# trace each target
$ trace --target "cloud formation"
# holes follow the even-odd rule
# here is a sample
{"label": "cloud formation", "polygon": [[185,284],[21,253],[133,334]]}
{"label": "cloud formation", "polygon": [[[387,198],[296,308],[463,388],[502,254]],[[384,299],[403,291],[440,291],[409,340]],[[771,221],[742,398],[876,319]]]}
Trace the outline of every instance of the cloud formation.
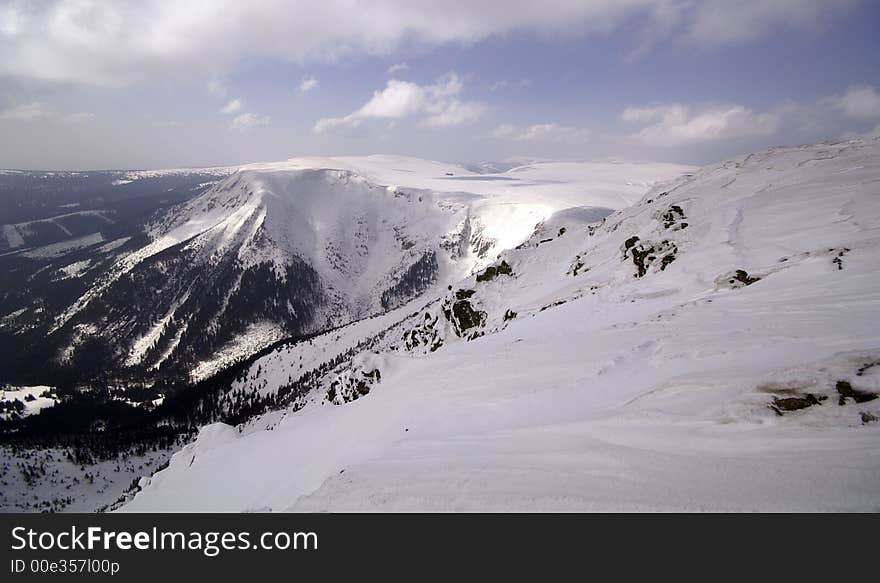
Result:
{"label": "cloud formation", "polygon": [[512,140],[522,142],[541,142],[572,143],[585,142],[590,139],[591,133],[588,129],[562,125],[553,122],[549,123],[535,124],[522,128],[509,124],[504,124],[497,127],[490,133],[490,137],[498,139]]}
{"label": "cloud formation", "polygon": [[665,17],[680,25],[685,39],[701,46],[715,46],[742,43],[772,34],[775,29],[786,28],[805,30],[821,28],[825,20],[836,17],[857,5],[857,0],[784,0],[737,2],[726,0],[709,0],[696,2],[659,2],[657,6],[666,11]]}
{"label": "cloud formation", "polygon": [[409,68],[408,64],[404,62],[405,63],[399,63],[391,65],[387,70],[388,75],[393,75],[398,72],[408,70]]}
{"label": "cloud formation", "polygon": [[232,114],[242,109],[244,104],[240,97],[229,102],[221,109],[221,113],[226,114]]}
{"label": "cloud formation", "polygon": [[310,91],[318,87],[319,83],[317,79],[313,77],[309,77],[302,80],[299,86],[299,90],[302,94]]}
{"label": "cloud formation", "polygon": [[490,91],[496,91],[510,88],[513,89],[517,89],[530,86],[532,82],[530,79],[521,79],[513,81],[503,80],[497,81],[490,86]]}
{"label": "cloud formation", "polygon": [[225,82],[217,76],[210,78],[206,87],[208,93],[213,96],[219,98],[225,96],[227,90]]}
{"label": "cloud formation", "polygon": [[0,75],[90,84],[120,85],[167,75],[187,76],[197,72],[221,72],[248,58],[276,58],[295,62],[330,61],[349,55],[390,55],[408,45],[470,44],[514,33],[530,33],[549,37],[603,34],[629,26],[643,28],[654,43],[673,37],[695,44],[716,46],[747,41],[783,29],[816,29],[854,4],[857,0],[775,0],[771,2],[730,2],[726,0],[548,0],[538,3],[528,0],[371,0],[369,10],[352,10],[349,0],[296,3],[283,0],[224,0],[181,2],[177,0],[49,0],[42,2],[10,0],[0,7]]}
{"label": "cloud formation", "polygon": [[318,120],[313,129],[315,133],[327,133],[341,130],[346,131],[359,128],[365,121],[372,120],[396,121],[416,117],[422,127],[445,127],[461,125],[477,120],[486,108],[482,103],[462,101],[459,97],[464,84],[454,72],[446,75],[430,85],[421,85],[411,82],[394,79],[388,81],[385,88],[374,92],[373,96],[357,110],[343,117],[325,118]]}
{"label": "cloud formation", "polygon": [[823,102],[848,118],[860,121],[867,121],[880,120],[880,94],[874,86],[866,85],[850,86],[844,95],[827,97]]}
{"label": "cloud formation", "polygon": [[741,105],[725,105],[700,108],[681,104],[663,104],[644,107],[627,107],[620,117],[625,122],[643,127],[629,137],[648,146],[677,146],[752,136],[769,136],[777,131],[779,123],[777,116],[771,113],[757,113],[750,109]]}
{"label": "cloud formation", "polygon": [[230,125],[230,129],[241,133],[245,133],[259,127],[269,125],[270,121],[270,117],[248,112],[237,116],[233,119]]}

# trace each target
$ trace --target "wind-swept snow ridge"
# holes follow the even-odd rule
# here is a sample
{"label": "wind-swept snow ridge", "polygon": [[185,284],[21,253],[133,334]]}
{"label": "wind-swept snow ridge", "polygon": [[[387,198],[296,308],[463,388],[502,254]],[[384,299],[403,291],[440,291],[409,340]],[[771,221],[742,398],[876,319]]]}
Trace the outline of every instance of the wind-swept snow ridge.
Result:
{"label": "wind-swept snow ridge", "polygon": [[880,506],[880,346],[878,273],[880,269],[880,143],[874,140],[770,150],[713,165],[650,192],[633,205],[598,221],[587,210],[561,210],[547,217],[530,238],[440,295],[264,355],[231,388],[273,393],[324,362],[336,363],[320,375],[305,401],[234,428],[212,424],[173,458],[168,468],[141,482],[141,489],[124,511],[360,510],[877,510]]}
{"label": "wind-swept snow ridge", "polygon": [[650,184],[676,177],[689,168],[659,164],[570,163],[527,166],[496,176],[478,175],[453,165],[401,157],[378,156],[363,158],[307,158],[243,167],[203,194],[158,217],[148,228],[149,243],[119,259],[93,286],[56,320],[53,333],[62,338],[63,354],[71,355],[87,328],[125,352],[118,355],[123,366],[179,366],[197,380],[284,337],[313,333],[390,310],[432,289],[436,291],[493,261],[497,254],[529,238],[536,225],[560,209],[587,206],[605,214],[644,193]]}

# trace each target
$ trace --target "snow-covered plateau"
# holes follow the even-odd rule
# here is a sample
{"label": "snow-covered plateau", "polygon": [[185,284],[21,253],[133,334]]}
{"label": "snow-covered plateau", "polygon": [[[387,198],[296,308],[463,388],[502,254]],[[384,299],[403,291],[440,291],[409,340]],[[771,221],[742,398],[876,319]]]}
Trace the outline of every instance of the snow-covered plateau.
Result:
{"label": "snow-covered plateau", "polygon": [[[143,479],[124,511],[880,511],[880,143],[877,139],[767,150],[697,170],[659,165],[541,163],[486,176],[443,164],[391,157],[308,159],[245,168],[187,204],[176,219],[155,225],[149,249],[122,260],[116,276],[149,254],[189,240],[190,259],[234,249],[239,260],[289,265],[288,255],[302,258],[318,272],[331,305],[346,306],[337,328],[302,341],[284,345],[256,359],[230,386],[231,393],[279,394],[308,373],[310,391],[296,407],[278,408],[237,426],[211,424],[172,457],[169,467]],[[407,249],[434,250],[440,276],[397,303],[380,300],[416,258],[405,259]],[[249,245],[264,235],[275,245]]]}

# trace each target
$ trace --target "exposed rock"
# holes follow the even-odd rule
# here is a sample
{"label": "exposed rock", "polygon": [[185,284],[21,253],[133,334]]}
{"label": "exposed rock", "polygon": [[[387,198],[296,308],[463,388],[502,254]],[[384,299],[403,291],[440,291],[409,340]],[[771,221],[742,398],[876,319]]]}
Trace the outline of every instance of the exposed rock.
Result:
{"label": "exposed rock", "polygon": [[831,263],[837,266],[838,270],[843,270],[843,262],[842,258],[851,250],[848,248],[839,249],[829,249],[829,253],[837,253]]}
{"label": "exposed rock", "polygon": [[824,396],[817,397],[812,394],[808,393],[803,396],[779,398],[775,397],[772,404],[769,406],[776,414],[781,416],[786,412],[790,412],[808,408],[815,405],[820,405],[822,401],[828,398]]}
{"label": "exposed rock", "polygon": [[659,211],[654,217],[661,222],[665,228],[673,230],[681,230],[687,228],[688,224],[682,220],[686,218],[681,207],[677,205],[672,205],[665,211]]}
{"label": "exposed rock", "polygon": [[[402,337],[404,344],[404,348],[408,351],[414,351],[423,347],[429,352],[433,352],[440,348],[443,344],[443,334],[442,327],[438,325],[439,315],[435,316],[429,312],[425,312],[422,323],[413,328],[405,331]],[[448,319],[451,315],[451,311],[447,317]]]}
{"label": "exposed rock", "polygon": [[755,276],[750,276],[745,270],[739,269],[733,272],[721,275],[716,280],[716,287],[723,288],[738,289],[752,284],[760,280],[762,278]]}
{"label": "exposed rock", "polygon": [[452,314],[457,324],[460,331],[464,331],[481,325],[485,322],[486,316],[485,312],[473,309],[469,301],[465,300],[459,300],[454,303],[452,307]]}
{"label": "exposed rock", "polygon": [[513,274],[512,268],[510,266],[504,259],[498,266],[489,266],[481,273],[476,276],[476,282],[483,282],[490,281],[500,275],[507,275],[509,276]]}
{"label": "exposed rock", "polygon": [[467,299],[474,295],[475,290],[470,290],[461,289],[457,290],[455,295],[457,300],[462,300]]}
{"label": "exposed rock", "polygon": [[540,308],[539,312],[542,312],[550,308],[559,306],[560,305],[567,303],[568,299],[562,299],[553,302]]}
{"label": "exposed rock", "polygon": [[624,259],[628,258],[627,252],[640,240],[638,236],[633,236],[626,240],[623,245],[623,255]]}
{"label": "exposed rock", "polygon": [[569,273],[574,276],[577,276],[582,270],[589,271],[588,267],[585,268],[585,265],[581,259],[581,255],[577,255],[569,270]]}
{"label": "exposed rock", "polygon": [[871,401],[877,398],[878,394],[853,388],[850,382],[843,380],[838,380],[835,387],[840,396],[839,399],[839,405],[843,405],[846,403],[846,399],[851,398],[857,403],[862,403]]}
{"label": "exposed rock", "polygon": [[675,260],[678,251],[677,247],[673,242],[666,240],[656,243],[646,241],[641,243],[638,237],[632,237],[624,243],[624,259],[628,258],[629,254],[631,254],[633,262],[637,269],[635,276],[640,278],[644,276],[653,264],[658,263],[661,272],[671,263]]}
{"label": "exposed rock", "polygon": [[856,371],[856,376],[864,376],[865,372],[876,366],[880,366],[880,361],[873,361],[875,362],[870,362],[863,365]]}
{"label": "exposed rock", "polygon": [[733,284],[737,281],[741,283],[745,286],[750,285],[760,280],[760,277],[754,277],[750,276],[745,270],[736,270],[733,275],[730,279],[729,283]]}
{"label": "exposed rock", "polygon": [[327,401],[333,404],[342,404],[354,401],[369,394],[373,385],[381,381],[381,374],[378,368],[368,370],[364,370],[360,368],[353,368],[344,371],[337,375],[331,383],[326,395]]}

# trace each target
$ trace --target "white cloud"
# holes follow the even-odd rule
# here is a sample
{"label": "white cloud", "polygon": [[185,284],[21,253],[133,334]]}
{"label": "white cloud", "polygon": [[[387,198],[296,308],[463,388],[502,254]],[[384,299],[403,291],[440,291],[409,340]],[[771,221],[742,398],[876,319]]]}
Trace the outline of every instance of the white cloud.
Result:
{"label": "white cloud", "polygon": [[335,130],[359,128],[365,120],[399,120],[418,117],[421,125],[429,127],[443,127],[459,125],[475,121],[487,109],[482,103],[461,101],[458,97],[463,87],[461,80],[455,73],[450,73],[431,85],[419,85],[415,83],[395,79],[389,80],[383,90],[375,91],[371,99],[356,111],[343,117],[319,119],[314,128],[315,133],[327,133]]}
{"label": "white cloud", "polygon": [[873,86],[867,85],[851,86],[844,95],[826,98],[823,102],[849,118],[861,121],[868,121],[880,119],[880,94]]}
{"label": "white cloud", "polygon": [[395,80],[390,80],[384,90],[375,92],[372,98],[353,115],[354,117],[367,118],[381,118],[400,119],[415,114],[423,109],[426,96],[424,88],[414,83]]}
{"label": "white cloud", "polygon": [[214,77],[208,81],[206,88],[209,94],[215,97],[219,97],[220,98],[225,97],[227,89],[224,81],[220,78]]}
{"label": "white cloud", "polygon": [[302,94],[310,91],[319,86],[319,82],[315,77],[310,77],[302,80],[299,86],[299,90]]}
{"label": "white cloud", "polygon": [[408,70],[409,68],[408,63],[399,63],[391,65],[387,70],[388,75],[393,75],[398,72]]}
{"label": "white cloud", "polygon": [[498,126],[490,132],[490,137],[499,139],[513,136],[517,130],[516,126],[509,124],[503,124]]}
{"label": "white cloud", "polygon": [[757,113],[741,105],[729,105],[698,108],[680,104],[665,104],[646,107],[629,107],[624,110],[621,117],[626,122],[643,126],[641,130],[631,136],[635,140],[650,146],[674,146],[750,136],[765,136],[774,134],[778,128],[778,117],[770,113]]}
{"label": "white cloud", "polygon": [[439,111],[434,114],[429,116],[422,121],[422,125],[429,127],[442,127],[457,126],[474,122],[483,114],[486,109],[486,105],[475,102],[464,102],[457,100],[451,100],[445,105],[440,106]]}
{"label": "white cloud", "polygon": [[[177,0],[116,0],[108,3],[91,0],[47,0],[43,2],[16,2],[0,7],[0,74],[79,83],[118,85],[169,75],[190,76],[195,72],[221,72],[247,58],[276,58],[295,62],[330,61],[349,55],[393,55],[404,45],[436,46],[468,44],[521,32],[547,36],[601,34],[632,28],[650,30],[656,42],[673,37],[703,46],[743,42],[787,28],[817,28],[843,13],[856,0],[775,0],[771,2],[732,2],[725,0],[547,0],[537,3],[532,0],[421,0],[371,0],[369,10],[352,10],[350,0],[325,0],[321,2],[291,2],[283,0],[215,0],[211,2],[181,2]],[[212,92],[222,96],[222,83],[214,80]]]}
{"label": "white cloud", "polygon": [[547,123],[543,124],[536,124],[528,127],[515,139],[529,141],[552,141],[563,142],[584,141],[589,138],[589,131],[585,129],[568,126],[560,125],[556,123]]}
{"label": "white cloud", "polygon": [[248,112],[239,115],[234,118],[230,125],[230,129],[243,133],[248,132],[258,127],[267,126],[270,122],[270,117]]}
{"label": "white cloud", "polygon": [[237,112],[241,110],[244,105],[243,101],[239,97],[229,102],[221,109],[221,113],[226,114],[232,114]]}
{"label": "white cloud", "polygon": [[521,79],[516,81],[500,80],[492,84],[490,88],[491,91],[496,91],[509,88],[514,88],[512,89],[527,87],[533,82],[529,79]]}
{"label": "white cloud", "polygon": [[48,118],[54,113],[47,109],[43,103],[37,102],[26,103],[10,107],[0,112],[0,120],[29,121]]}
{"label": "white cloud", "polygon": [[589,129],[563,125],[553,122],[532,125],[522,128],[509,124],[500,125],[490,132],[490,138],[503,139],[519,141],[537,142],[580,143],[588,141],[591,134]]}
{"label": "white cloud", "polygon": [[354,118],[322,118],[317,121],[313,127],[313,132],[317,134],[352,134],[359,133],[354,130],[360,130],[363,120]]}
{"label": "white cloud", "polygon": [[[715,46],[747,42],[770,34],[775,30],[782,28],[801,30],[817,29],[857,4],[859,0],[785,0],[734,2],[727,0],[703,0],[699,2],[664,2],[666,11],[665,17],[681,22],[686,40],[702,46]],[[671,10],[678,11],[674,17]]]}

